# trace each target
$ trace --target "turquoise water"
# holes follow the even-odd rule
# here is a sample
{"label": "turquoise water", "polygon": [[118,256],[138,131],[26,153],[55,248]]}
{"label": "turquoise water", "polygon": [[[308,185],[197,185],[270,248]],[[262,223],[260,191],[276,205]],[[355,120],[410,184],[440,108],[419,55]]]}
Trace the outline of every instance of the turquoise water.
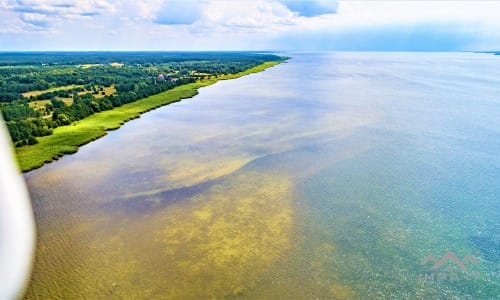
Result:
{"label": "turquoise water", "polygon": [[[324,299],[407,299],[495,299],[500,294],[499,263],[500,148],[500,58],[494,55],[466,53],[290,53],[291,60],[266,71],[201,89],[198,96],[155,110],[67,156],[27,175],[40,234],[33,280],[26,297],[44,296],[106,298],[185,298],[214,297]],[[464,269],[449,259],[435,269],[436,263],[421,261],[430,254],[439,260],[449,251],[463,263]],[[475,260],[464,262],[466,254]]]}

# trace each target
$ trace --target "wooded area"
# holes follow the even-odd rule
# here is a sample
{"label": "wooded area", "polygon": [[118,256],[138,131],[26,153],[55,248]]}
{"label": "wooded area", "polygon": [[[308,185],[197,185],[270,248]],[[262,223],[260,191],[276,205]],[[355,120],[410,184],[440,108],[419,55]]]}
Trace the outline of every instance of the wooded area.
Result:
{"label": "wooded area", "polygon": [[5,120],[13,141],[17,147],[37,143],[36,137],[50,135],[54,128],[80,120],[97,112],[108,110],[170,89],[177,86],[191,83],[204,78],[238,73],[267,61],[277,61],[283,59],[273,54],[244,52],[201,52],[193,53],[171,52],[34,52],[30,53],[0,53],[0,109]]}

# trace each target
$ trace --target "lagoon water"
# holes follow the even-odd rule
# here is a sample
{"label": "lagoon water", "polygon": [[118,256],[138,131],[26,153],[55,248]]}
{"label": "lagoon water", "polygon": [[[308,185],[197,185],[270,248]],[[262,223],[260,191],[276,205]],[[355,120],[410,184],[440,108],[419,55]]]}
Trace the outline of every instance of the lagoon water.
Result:
{"label": "lagoon water", "polygon": [[[151,299],[197,299],[220,298],[275,299],[495,299],[500,293],[500,56],[470,53],[290,53],[291,60],[265,71],[203,88],[196,97],[152,111],[82,148],[79,152],[27,174],[38,226],[38,242],[35,267],[26,298]],[[431,254],[437,261],[422,261]]]}

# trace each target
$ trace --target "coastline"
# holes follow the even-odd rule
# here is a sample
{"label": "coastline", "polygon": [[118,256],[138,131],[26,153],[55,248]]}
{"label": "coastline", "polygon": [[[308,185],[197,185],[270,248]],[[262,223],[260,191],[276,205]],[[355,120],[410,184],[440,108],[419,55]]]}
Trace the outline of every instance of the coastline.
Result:
{"label": "coastline", "polygon": [[170,90],[117,107],[113,109],[94,114],[86,118],[69,125],[61,126],[55,129],[52,135],[37,138],[39,143],[32,145],[23,146],[15,149],[18,165],[22,172],[27,172],[41,167],[46,164],[56,160],[65,155],[76,153],[80,147],[106,135],[108,131],[118,129],[125,123],[129,121],[140,117],[140,115],[154,109],[192,97],[198,94],[198,89],[207,86],[211,85],[221,80],[236,79],[246,75],[261,72],[284,61],[284,59],[279,61],[269,61],[239,73],[225,75],[216,78],[206,79],[196,82],[176,87]]}

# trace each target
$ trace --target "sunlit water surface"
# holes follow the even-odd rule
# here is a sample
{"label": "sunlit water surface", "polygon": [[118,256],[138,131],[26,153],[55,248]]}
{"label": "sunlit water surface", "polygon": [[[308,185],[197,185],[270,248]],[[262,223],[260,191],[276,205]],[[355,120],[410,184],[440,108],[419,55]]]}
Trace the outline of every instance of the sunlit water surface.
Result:
{"label": "sunlit water surface", "polygon": [[[161,298],[191,299],[210,298],[362,299],[393,298],[493,299],[500,294],[499,270],[500,126],[500,57],[486,54],[458,53],[292,53],[290,61],[260,73],[202,88],[196,97],[152,111],[72,154],[27,175],[38,225],[38,245],[34,273],[26,298],[150,299]],[[461,270],[456,261],[445,259],[442,266],[421,261],[430,254],[438,260],[450,250],[466,268]],[[468,254],[473,260],[462,260]]]}

